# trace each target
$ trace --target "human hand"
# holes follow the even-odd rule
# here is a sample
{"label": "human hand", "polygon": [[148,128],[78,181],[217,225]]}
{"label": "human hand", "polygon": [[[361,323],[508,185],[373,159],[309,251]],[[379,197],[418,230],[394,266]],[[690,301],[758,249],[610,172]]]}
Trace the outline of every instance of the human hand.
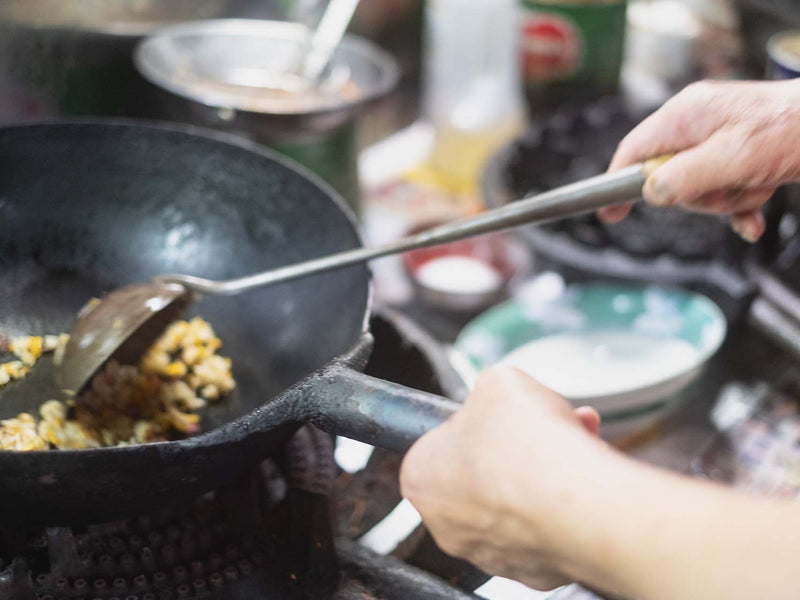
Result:
{"label": "human hand", "polygon": [[[779,185],[800,180],[800,82],[791,80],[778,82],[701,82],[690,85],[630,132],[619,145],[609,169],[613,171],[642,160],[676,151],[676,156],[660,167],[646,181],[643,194],[645,201],[656,206],[679,206],[692,211],[710,214],[731,214],[731,227],[745,239],[754,243],[763,233],[765,224],[760,209]],[[617,222],[627,215],[631,206],[618,206],[600,210],[599,217],[607,222]]]}
{"label": "human hand", "polygon": [[569,537],[560,525],[565,501],[580,492],[585,469],[610,452],[605,444],[596,438],[600,419],[594,409],[585,407],[573,410],[564,399],[515,368],[495,367],[481,374],[472,393],[461,410],[444,424],[421,438],[409,451],[402,464],[400,480],[402,494],[416,507],[434,538],[445,552],[467,560],[489,573],[517,580],[538,589],[550,589],[567,582],[568,578],[562,566],[565,550],[561,546]]}
{"label": "human hand", "polygon": [[508,577],[539,589],[549,589],[572,579],[613,596],[645,600],[702,599],[800,598],[800,584],[795,574],[800,542],[800,512],[795,504],[740,494],[715,483],[680,476],[631,460],[596,438],[598,415],[590,409],[573,410],[563,399],[517,370],[505,367],[484,372],[461,411],[419,440],[406,455],[400,473],[401,490],[421,514],[433,537],[444,551],[467,560],[491,574]]}

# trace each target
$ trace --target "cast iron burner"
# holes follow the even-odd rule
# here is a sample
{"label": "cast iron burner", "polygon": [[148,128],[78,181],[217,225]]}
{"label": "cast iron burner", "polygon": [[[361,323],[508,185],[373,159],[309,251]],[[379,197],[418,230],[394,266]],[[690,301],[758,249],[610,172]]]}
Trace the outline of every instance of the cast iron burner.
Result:
{"label": "cast iron burner", "polygon": [[[640,202],[625,221],[614,225],[603,224],[592,214],[545,225],[520,228],[520,232],[549,267],[587,274],[676,283],[696,277],[696,269],[715,261],[736,262],[744,246],[729,233],[724,219],[688,213],[675,209],[654,209]],[[489,163],[482,181],[484,198],[490,206],[501,206],[527,194],[544,191],[604,172],[618,143],[645,115],[631,113],[618,97],[607,97],[587,105],[563,109],[536,123],[521,137],[500,151]]]}
{"label": "cast iron burner", "polygon": [[[332,442],[329,436],[307,426],[290,443],[283,458],[265,461],[258,472],[228,487],[202,496],[185,509],[168,508],[158,513],[115,523],[77,527],[51,528],[44,531],[21,531],[6,527],[0,533],[3,561],[0,565],[0,599],[5,600],[271,600],[287,599],[340,600],[404,600],[415,597],[436,600],[472,600],[476,597],[452,587],[440,579],[390,557],[379,556],[344,539],[334,544],[327,493],[332,482]],[[289,464],[287,475],[280,463]]]}
{"label": "cast iron burner", "polygon": [[[411,598],[474,600],[475,596],[448,585],[442,579],[395,559],[377,555],[345,539],[335,541],[330,495],[337,477],[341,477],[333,459],[334,442],[330,436],[306,425],[279,452],[263,462],[256,472],[224,488],[206,494],[187,505],[167,506],[157,513],[121,522],[27,531],[8,524],[0,527],[0,600],[278,600],[288,598],[323,600],[406,600]],[[433,342],[406,320],[394,315],[375,317],[371,325],[376,334],[376,349],[368,370],[429,391],[453,390],[443,367],[444,358],[436,357]],[[432,565],[441,575],[463,586],[468,578],[473,588],[483,577],[459,561],[445,560],[439,550],[423,543],[423,550],[408,561],[428,569]],[[379,501],[373,479],[368,472],[363,479],[373,491],[358,500],[366,506],[371,519],[381,519],[397,502],[397,459],[388,472],[386,502]],[[343,489],[343,482],[338,483],[343,513],[356,497],[352,489]],[[355,481],[350,478],[344,488],[351,488]],[[385,452],[376,457],[390,458]]]}
{"label": "cast iron burner", "polygon": [[258,472],[232,485],[200,497],[188,507],[169,507],[155,514],[115,523],[27,532],[5,529],[2,533],[2,558],[7,566],[0,581],[0,598],[12,600],[112,599],[127,600],[172,600],[216,597],[245,598],[329,597],[339,584],[339,571],[331,530],[327,495],[336,475],[331,437],[306,426],[289,442],[282,455],[265,461]]}

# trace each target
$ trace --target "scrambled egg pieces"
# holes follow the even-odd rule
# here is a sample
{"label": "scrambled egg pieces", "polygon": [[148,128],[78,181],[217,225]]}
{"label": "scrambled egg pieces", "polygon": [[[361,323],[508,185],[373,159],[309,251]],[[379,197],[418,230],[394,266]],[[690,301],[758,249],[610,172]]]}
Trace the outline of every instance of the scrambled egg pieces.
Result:
{"label": "scrambled egg pieces", "polygon": [[0,421],[0,448],[26,451],[31,450],[44,450],[48,449],[47,443],[38,435],[36,422],[33,416],[26,413],[22,413],[16,418]]}
{"label": "scrambled egg pieces", "polygon": [[[15,418],[0,421],[0,449],[21,450],[76,449],[135,444],[167,440],[173,430],[183,434],[196,433],[199,428],[199,411],[210,401],[215,401],[235,388],[230,359],[216,354],[222,345],[209,324],[200,317],[188,321],[177,321],[171,324],[160,338],[146,352],[138,366],[124,365],[111,361],[93,378],[86,391],[68,404],[52,399],[41,405],[38,424],[32,415],[23,412]],[[6,373],[9,381],[23,377],[42,354],[64,346],[67,336],[28,337],[13,338],[10,348],[20,360],[0,365],[0,373]]]}
{"label": "scrambled egg pieces", "polygon": [[12,381],[24,378],[43,353],[55,351],[60,344],[65,344],[69,336],[63,334],[59,336],[52,335],[40,336],[24,336],[14,337],[8,345],[8,350],[16,355],[20,359],[0,364],[0,388]]}

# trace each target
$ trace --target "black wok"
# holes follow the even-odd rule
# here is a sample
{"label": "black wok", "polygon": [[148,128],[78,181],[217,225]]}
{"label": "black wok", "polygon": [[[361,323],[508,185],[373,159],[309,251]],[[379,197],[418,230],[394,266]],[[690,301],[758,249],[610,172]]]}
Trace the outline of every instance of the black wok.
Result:
{"label": "black wok", "polygon": [[[163,272],[182,272],[218,279],[235,277],[358,246],[360,242],[351,214],[331,190],[314,177],[258,146],[202,130],[116,122],[74,122],[0,128],[0,326],[11,335],[68,332],[80,307],[91,297]],[[224,343],[223,354],[232,357],[238,391],[204,413],[201,435],[180,441],[81,451],[20,452],[0,451],[0,519],[51,525],[99,522],[148,511],[166,503],[188,499],[231,480],[253,467],[307,421],[329,431],[399,451],[454,411],[457,404],[360,374],[372,345],[367,325],[370,307],[370,277],[366,266],[354,266],[234,297],[201,299],[190,311],[209,320]],[[42,402],[55,396],[51,359],[41,360],[26,379],[0,389],[0,419],[36,410]]]}

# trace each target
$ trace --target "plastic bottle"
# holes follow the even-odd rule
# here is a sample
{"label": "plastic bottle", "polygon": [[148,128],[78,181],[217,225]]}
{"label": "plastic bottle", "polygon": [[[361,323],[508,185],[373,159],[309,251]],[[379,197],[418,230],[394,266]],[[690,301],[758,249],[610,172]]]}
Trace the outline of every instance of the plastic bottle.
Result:
{"label": "plastic bottle", "polygon": [[526,121],[519,77],[517,35],[517,0],[428,0],[426,19],[426,113],[435,128],[435,142],[429,165],[468,190],[476,192],[483,165],[492,153],[522,130]]}

